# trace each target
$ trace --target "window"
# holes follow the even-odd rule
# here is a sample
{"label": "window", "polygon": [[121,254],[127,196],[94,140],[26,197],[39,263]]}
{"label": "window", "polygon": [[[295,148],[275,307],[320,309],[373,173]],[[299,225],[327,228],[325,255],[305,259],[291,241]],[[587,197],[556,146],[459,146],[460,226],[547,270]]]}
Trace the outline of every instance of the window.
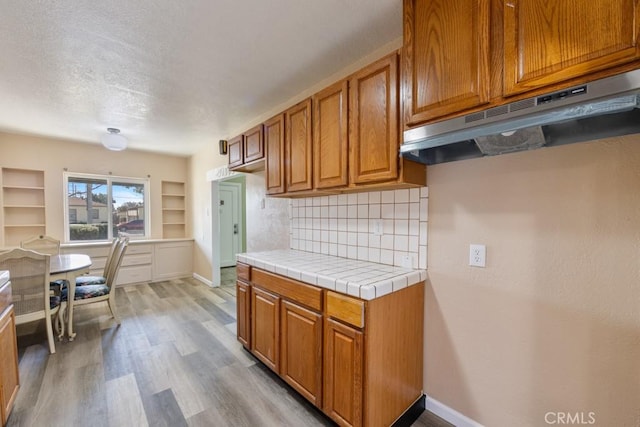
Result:
{"label": "window", "polygon": [[65,173],[64,177],[67,194],[65,204],[65,233],[68,241],[92,241],[109,240],[118,235],[125,235],[135,238],[145,237],[149,235],[147,207],[148,203],[148,179],[127,178],[84,174],[77,174]]}

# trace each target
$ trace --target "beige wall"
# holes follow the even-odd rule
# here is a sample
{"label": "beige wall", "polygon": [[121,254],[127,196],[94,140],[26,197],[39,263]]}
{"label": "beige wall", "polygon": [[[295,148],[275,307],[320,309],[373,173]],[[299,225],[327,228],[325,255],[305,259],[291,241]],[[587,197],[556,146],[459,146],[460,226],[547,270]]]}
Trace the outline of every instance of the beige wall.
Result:
{"label": "beige wall", "polygon": [[208,280],[212,280],[212,244],[211,207],[211,182],[207,180],[207,172],[218,167],[226,165],[228,161],[227,157],[219,154],[217,140],[213,140],[205,148],[189,159],[189,191],[192,201],[192,217],[194,244],[194,273]]}
{"label": "beige wall", "polygon": [[[246,250],[250,252],[289,248],[289,217],[288,213],[289,199],[266,197],[266,188],[264,171],[246,176]],[[261,207],[264,199],[264,208]]]}
{"label": "beige wall", "polygon": [[[615,139],[433,166],[428,168],[429,201],[428,264],[430,281],[426,294],[426,319],[425,388],[427,395],[487,426],[545,426],[545,413],[552,411],[584,412],[586,422],[591,411],[598,426],[640,426],[640,135]],[[468,266],[469,243],[487,244],[487,267],[483,269]]]}
{"label": "beige wall", "polygon": [[[70,172],[102,174],[127,177],[144,178],[150,175],[151,238],[162,238],[161,181],[166,180],[186,182],[188,178],[188,158],[131,150],[119,152],[110,151],[97,144],[86,144],[48,138],[0,133],[0,167],[33,169],[45,171],[46,233],[64,241],[64,204],[63,173],[65,168]],[[191,235],[191,228],[187,223],[187,238]],[[187,210],[190,203],[187,198]]]}

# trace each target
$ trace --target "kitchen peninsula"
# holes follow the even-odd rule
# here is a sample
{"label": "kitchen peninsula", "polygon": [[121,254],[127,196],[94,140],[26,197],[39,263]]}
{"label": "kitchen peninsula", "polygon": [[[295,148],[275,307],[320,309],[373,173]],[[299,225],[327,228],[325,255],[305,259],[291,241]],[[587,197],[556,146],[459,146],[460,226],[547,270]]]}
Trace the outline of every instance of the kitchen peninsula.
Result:
{"label": "kitchen peninsula", "polygon": [[390,426],[409,409],[424,407],[422,383],[424,294],[425,270],[416,270],[293,250],[279,250],[238,255],[237,308],[238,340],[253,354],[301,394],[340,425],[351,426]]}

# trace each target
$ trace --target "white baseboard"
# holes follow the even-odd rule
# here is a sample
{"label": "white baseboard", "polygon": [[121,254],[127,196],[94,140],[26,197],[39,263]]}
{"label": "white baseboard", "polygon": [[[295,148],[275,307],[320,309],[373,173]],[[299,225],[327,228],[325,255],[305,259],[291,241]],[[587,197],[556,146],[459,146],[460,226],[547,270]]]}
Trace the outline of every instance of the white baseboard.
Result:
{"label": "white baseboard", "polygon": [[193,278],[209,286],[209,287],[213,287],[213,282],[196,273],[193,273]]}
{"label": "white baseboard", "polygon": [[441,418],[457,427],[485,427],[464,415],[438,401],[426,395],[425,405],[425,409],[435,414]]}

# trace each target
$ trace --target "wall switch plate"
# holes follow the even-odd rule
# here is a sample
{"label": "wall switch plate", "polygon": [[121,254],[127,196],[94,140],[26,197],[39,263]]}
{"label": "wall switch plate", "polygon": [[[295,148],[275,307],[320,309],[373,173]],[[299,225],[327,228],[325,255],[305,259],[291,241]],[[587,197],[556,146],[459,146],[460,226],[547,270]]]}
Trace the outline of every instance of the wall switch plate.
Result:
{"label": "wall switch plate", "polygon": [[374,235],[381,236],[383,235],[383,220],[381,219],[374,219],[373,222],[373,228],[372,232]]}
{"label": "wall switch plate", "polygon": [[263,198],[261,200],[261,209],[265,209],[266,204],[266,200],[267,199]]}
{"label": "wall switch plate", "polygon": [[486,266],[486,246],[481,244],[470,244],[469,257],[469,266],[484,267]]}

